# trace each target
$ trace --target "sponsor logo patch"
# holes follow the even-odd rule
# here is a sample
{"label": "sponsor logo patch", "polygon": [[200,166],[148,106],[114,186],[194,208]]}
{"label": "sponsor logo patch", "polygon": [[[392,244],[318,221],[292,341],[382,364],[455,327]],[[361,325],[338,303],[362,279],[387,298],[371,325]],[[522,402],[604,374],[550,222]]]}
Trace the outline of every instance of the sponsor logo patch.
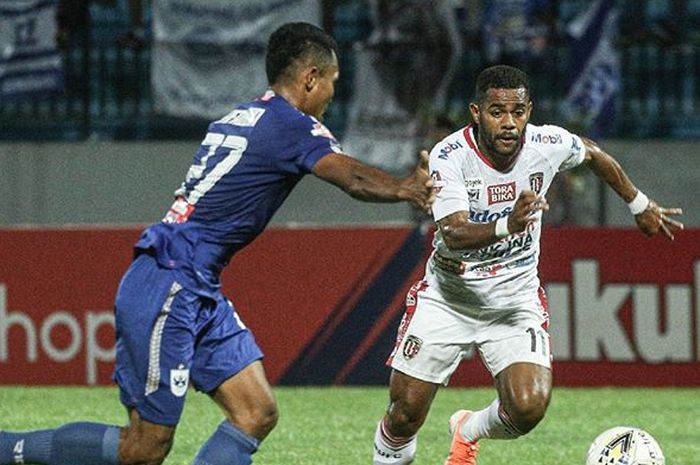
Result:
{"label": "sponsor logo patch", "polygon": [[408,306],[415,306],[417,301],[416,298],[415,294],[411,293],[408,293],[405,300],[405,305]]}
{"label": "sponsor logo patch", "polygon": [[423,341],[416,336],[412,335],[408,335],[404,343],[403,350],[403,355],[405,359],[410,359],[417,355],[422,345]]}
{"label": "sponsor logo patch", "polygon": [[501,211],[492,211],[488,209],[484,210],[478,210],[474,209],[470,210],[469,221],[476,223],[486,223],[495,221],[501,218],[509,215],[513,212],[513,208],[509,206],[505,208]]}
{"label": "sponsor logo patch", "polygon": [[563,144],[562,136],[559,134],[544,134],[536,133],[531,136],[531,141],[535,143],[548,144]]}
{"label": "sponsor logo patch", "polygon": [[335,138],[328,128],[320,122],[316,122],[311,131],[312,136],[318,136],[327,138],[335,141]]}
{"label": "sponsor logo patch", "polygon": [[571,150],[573,153],[579,153],[581,150],[581,146],[579,145],[577,137],[573,137],[572,135],[572,139]]}
{"label": "sponsor logo patch", "polygon": [[431,177],[434,181],[433,186],[433,190],[435,194],[438,194],[442,189],[442,188],[446,186],[446,181],[443,181],[439,171],[435,170],[431,172]]}
{"label": "sponsor logo patch", "polygon": [[188,218],[192,213],[194,211],[195,207],[187,202],[187,200],[183,197],[177,197],[175,201],[170,208],[162,220],[162,222],[170,224],[175,223],[179,224],[187,222]]}
{"label": "sponsor logo patch", "polygon": [[454,151],[463,147],[460,141],[455,141],[453,142],[449,142],[440,149],[438,156],[438,158],[443,159],[447,159],[449,154]]}
{"label": "sponsor logo patch", "polygon": [[488,204],[491,205],[498,203],[510,201],[514,201],[516,196],[515,195],[515,183],[513,180],[512,182],[503,184],[492,185],[487,187],[488,195]]}
{"label": "sponsor logo patch", "polygon": [[484,182],[482,178],[466,178],[465,181],[465,187],[466,187],[469,200],[478,200],[480,197],[480,193],[483,189],[484,185]]}
{"label": "sponsor logo patch", "polygon": [[465,187],[468,189],[482,189],[484,185],[484,183],[483,178],[466,178],[465,181]]}

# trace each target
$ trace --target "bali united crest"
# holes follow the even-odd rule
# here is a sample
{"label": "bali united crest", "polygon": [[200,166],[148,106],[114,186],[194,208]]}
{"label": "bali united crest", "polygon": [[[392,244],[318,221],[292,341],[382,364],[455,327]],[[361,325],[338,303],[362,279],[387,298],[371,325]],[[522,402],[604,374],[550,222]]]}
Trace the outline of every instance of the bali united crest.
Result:
{"label": "bali united crest", "polygon": [[531,190],[535,192],[536,194],[540,194],[543,187],[544,181],[544,177],[543,172],[537,172],[529,175],[529,181]]}
{"label": "bali united crest", "polygon": [[419,351],[422,345],[423,341],[416,336],[412,335],[408,335],[404,343],[403,348],[403,354],[404,358],[409,359],[413,358]]}

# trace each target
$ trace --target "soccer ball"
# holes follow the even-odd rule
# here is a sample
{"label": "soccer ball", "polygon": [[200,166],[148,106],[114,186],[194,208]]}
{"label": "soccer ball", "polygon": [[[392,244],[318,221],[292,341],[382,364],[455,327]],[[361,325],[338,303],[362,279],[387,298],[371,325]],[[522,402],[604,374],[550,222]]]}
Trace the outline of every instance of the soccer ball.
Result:
{"label": "soccer ball", "polygon": [[655,439],[647,432],[639,428],[626,426],[618,426],[605,431],[595,438],[588,451],[585,465],[665,465],[665,459],[660,447]]}

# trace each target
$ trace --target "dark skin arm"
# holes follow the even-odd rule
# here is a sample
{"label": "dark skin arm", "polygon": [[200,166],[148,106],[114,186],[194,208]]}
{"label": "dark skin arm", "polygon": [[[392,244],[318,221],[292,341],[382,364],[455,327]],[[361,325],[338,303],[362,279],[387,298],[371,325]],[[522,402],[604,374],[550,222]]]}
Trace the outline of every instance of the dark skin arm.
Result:
{"label": "dark skin arm", "polygon": [[[469,222],[469,211],[459,211],[437,221],[444,241],[448,248],[455,250],[460,249],[476,249],[488,246],[500,240],[495,234],[495,222],[481,224]],[[546,211],[550,207],[543,198],[532,191],[526,190],[521,192],[515,204],[513,213],[508,218],[508,231],[513,234],[525,231],[529,223],[538,220],[533,216],[538,210]]]}
{"label": "dark skin arm", "polygon": [[[451,249],[476,249],[488,246],[500,240],[495,234],[495,222],[480,224],[468,222],[469,212],[460,210],[438,221],[438,225],[446,245]],[[593,173],[607,184],[626,202],[632,202],[638,191],[617,161],[590,139],[582,138],[586,151],[584,163]],[[682,209],[660,207],[655,201],[651,200],[648,207],[640,214],[635,215],[635,220],[640,230],[650,237],[662,232],[668,239],[673,240],[675,231],[683,229],[683,224],[668,216],[682,214]],[[531,191],[522,191],[515,204],[514,210],[508,219],[508,230],[512,234],[524,231],[529,223],[537,220],[531,215],[539,210],[547,211],[549,207],[545,200]]]}
{"label": "dark skin arm", "polygon": [[[608,185],[626,202],[632,202],[638,191],[617,161],[600,147],[596,142],[586,138],[581,138],[586,148],[586,155],[584,163],[593,173]],[[668,216],[682,214],[682,208],[666,208],[659,206],[655,201],[650,200],[649,205],[645,210],[634,217],[638,228],[646,235],[651,237],[661,232],[670,240],[674,239],[674,231],[683,229],[684,225]]]}
{"label": "dark skin arm", "polygon": [[314,175],[338,187],[355,199],[368,202],[395,202],[406,201],[423,211],[429,211],[435,196],[433,192],[433,182],[428,173],[428,155],[427,151],[421,151],[419,162],[411,174],[405,177],[399,177],[393,176],[380,169],[367,165],[349,156],[343,154],[331,153],[321,158],[314,166],[312,170]]}

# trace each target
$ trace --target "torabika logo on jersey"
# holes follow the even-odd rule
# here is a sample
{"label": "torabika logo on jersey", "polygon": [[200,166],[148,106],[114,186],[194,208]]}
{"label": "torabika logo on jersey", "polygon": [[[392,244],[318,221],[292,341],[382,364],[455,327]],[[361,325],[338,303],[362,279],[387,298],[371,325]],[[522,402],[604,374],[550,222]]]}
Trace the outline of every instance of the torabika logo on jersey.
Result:
{"label": "torabika logo on jersey", "polygon": [[404,358],[409,359],[413,358],[419,351],[422,345],[422,340],[416,336],[412,335],[408,335],[404,343],[403,350],[403,354]]}
{"label": "torabika logo on jersey", "polygon": [[542,191],[544,181],[543,176],[544,178],[543,172],[537,172],[529,175],[529,181],[531,190],[540,195],[541,189]]}
{"label": "torabika logo on jersey", "polygon": [[515,200],[515,181],[503,184],[491,185],[487,187],[488,195],[488,204],[490,205],[503,202]]}

